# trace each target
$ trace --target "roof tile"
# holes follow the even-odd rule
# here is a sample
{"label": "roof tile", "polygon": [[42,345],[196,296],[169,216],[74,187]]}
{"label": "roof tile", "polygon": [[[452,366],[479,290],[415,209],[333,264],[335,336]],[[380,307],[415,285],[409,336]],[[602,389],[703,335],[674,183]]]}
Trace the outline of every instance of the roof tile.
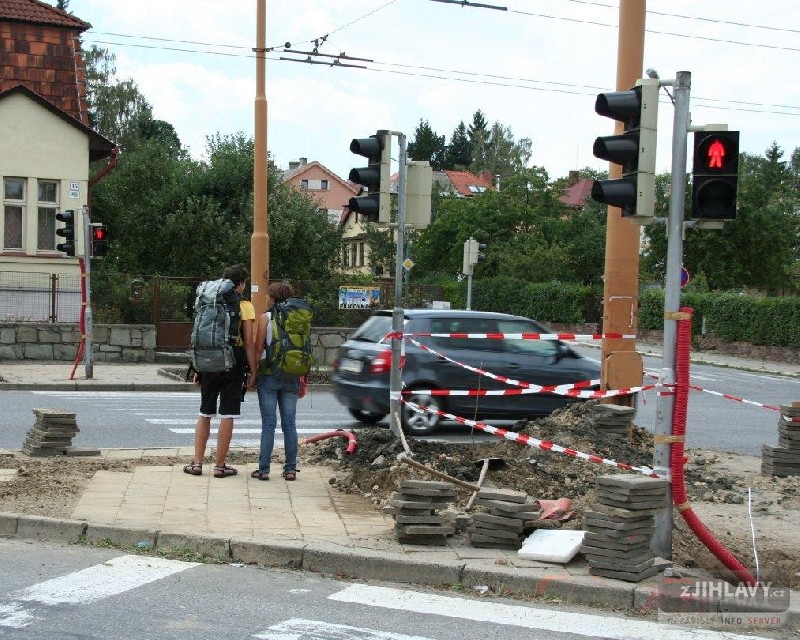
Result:
{"label": "roof tile", "polygon": [[25,23],[63,27],[84,31],[91,28],[91,24],[83,21],[68,13],[39,0],[1,0],[0,5],[0,20],[21,22]]}

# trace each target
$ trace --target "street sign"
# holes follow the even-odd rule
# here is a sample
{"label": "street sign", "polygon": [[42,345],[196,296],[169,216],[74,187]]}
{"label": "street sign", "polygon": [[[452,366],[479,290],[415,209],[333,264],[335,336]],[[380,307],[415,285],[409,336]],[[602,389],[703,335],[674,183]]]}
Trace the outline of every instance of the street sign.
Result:
{"label": "street sign", "polygon": [[681,288],[686,287],[690,281],[690,278],[688,270],[687,271],[685,267],[681,267],[681,273],[680,284]]}
{"label": "street sign", "polygon": [[409,258],[407,258],[403,261],[402,265],[406,271],[410,271],[413,266],[414,266],[414,262]]}

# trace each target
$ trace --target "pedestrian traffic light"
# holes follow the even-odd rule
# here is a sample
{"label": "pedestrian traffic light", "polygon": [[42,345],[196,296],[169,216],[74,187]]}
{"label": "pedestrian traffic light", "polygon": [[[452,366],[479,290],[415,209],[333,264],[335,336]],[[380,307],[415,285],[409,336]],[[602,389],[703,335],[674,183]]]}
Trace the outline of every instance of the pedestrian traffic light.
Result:
{"label": "pedestrian traffic light", "polygon": [[367,194],[354,197],[349,199],[349,209],[364,216],[368,222],[388,224],[390,217],[390,203],[389,186],[391,151],[391,134],[384,130],[379,130],[376,134],[367,138],[353,139],[350,145],[350,152],[366,157],[368,161],[368,167],[351,169],[348,177],[351,182],[361,185],[367,190]]}
{"label": "pedestrian traffic light", "polygon": [[623,123],[622,133],[596,138],[593,147],[594,156],[622,166],[622,178],[593,181],[591,196],[595,201],[621,208],[621,215],[643,223],[652,221],[654,214],[658,99],[659,95],[659,80],[646,78],[638,80],[631,90],[598,94],[595,104],[596,113]]}
{"label": "pedestrian traffic light", "polygon": [[108,253],[109,248],[108,241],[108,233],[107,228],[104,224],[98,223],[91,223],[91,230],[92,257],[105,257]]}
{"label": "pedestrian traffic light", "polygon": [[694,149],[692,183],[692,197],[691,218],[723,221],[736,219],[739,151],[739,131],[712,130],[708,131],[694,131]]}
{"label": "pedestrian traffic light", "polygon": [[472,248],[470,254],[470,259],[473,266],[478,263],[478,261],[485,258],[485,253],[483,253],[487,246],[485,243],[480,243],[475,240],[472,240]]}
{"label": "pedestrian traffic light", "polygon": [[56,220],[64,223],[63,227],[56,230],[56,234],[64,239],[64,242],[57,244],[56,249],[61,252],[63,252],[68,256],[75,256],[75,210],[66,210],[56,213]]}

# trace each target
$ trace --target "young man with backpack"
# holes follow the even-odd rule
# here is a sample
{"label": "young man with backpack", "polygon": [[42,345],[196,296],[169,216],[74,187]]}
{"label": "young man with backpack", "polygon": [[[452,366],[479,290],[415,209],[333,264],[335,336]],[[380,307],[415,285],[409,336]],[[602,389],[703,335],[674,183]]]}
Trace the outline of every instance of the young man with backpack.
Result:
{"label": "young man with backpack", "polygon": [[262,426],[258,469],[251,473],[251,477],[261,480],[269,480],[270,466],[279,409],[284,439],[285,462],[282,476],[288,481],[296,481],[298,441],[296,425],[296,407],[301,387],[301,380],[312,364],[310,341],[311,322],[313,313],[310,306],[306,301],[294,297],[294,290],[287,282],[269,284],[266,293],[268,311],[258,319],[255,343],[255,351],[264,350],[266,355],[258,365],[257,387]]}
{"label": "young man with backpack", "polygon": [[194,455],[192,462],[184,467],[184,472],[190,475],[202,476],[202,465],[211,428],[211,418],[219,412],[220,418],[213,474],[215,478],[231,477],[239,472],[226,464],[235,418],[239,418],[244,387],[253,388],[255,384],[256,360],[253,338],[255,311],[251,302],[241,298],[249,273],[244,265],[238,264],[225,269],[221,280],[204,282],[198,286],[195,310],[195,323],[192,334],[192,359],[195,370],[194,381],[201,388],[201,404],[195,430]]}

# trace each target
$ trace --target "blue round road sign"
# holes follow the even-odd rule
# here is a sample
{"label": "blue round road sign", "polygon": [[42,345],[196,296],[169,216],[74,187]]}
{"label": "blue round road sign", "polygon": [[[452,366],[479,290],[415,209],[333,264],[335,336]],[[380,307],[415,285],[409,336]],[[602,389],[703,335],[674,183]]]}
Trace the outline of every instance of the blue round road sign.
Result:
{"label": "blue round road sign", "polygon": [[689,282],[690,281],[690,277],[688,272],[685,267],[681,267],[681,274],[680,283],[682,288],[686,286]]}

